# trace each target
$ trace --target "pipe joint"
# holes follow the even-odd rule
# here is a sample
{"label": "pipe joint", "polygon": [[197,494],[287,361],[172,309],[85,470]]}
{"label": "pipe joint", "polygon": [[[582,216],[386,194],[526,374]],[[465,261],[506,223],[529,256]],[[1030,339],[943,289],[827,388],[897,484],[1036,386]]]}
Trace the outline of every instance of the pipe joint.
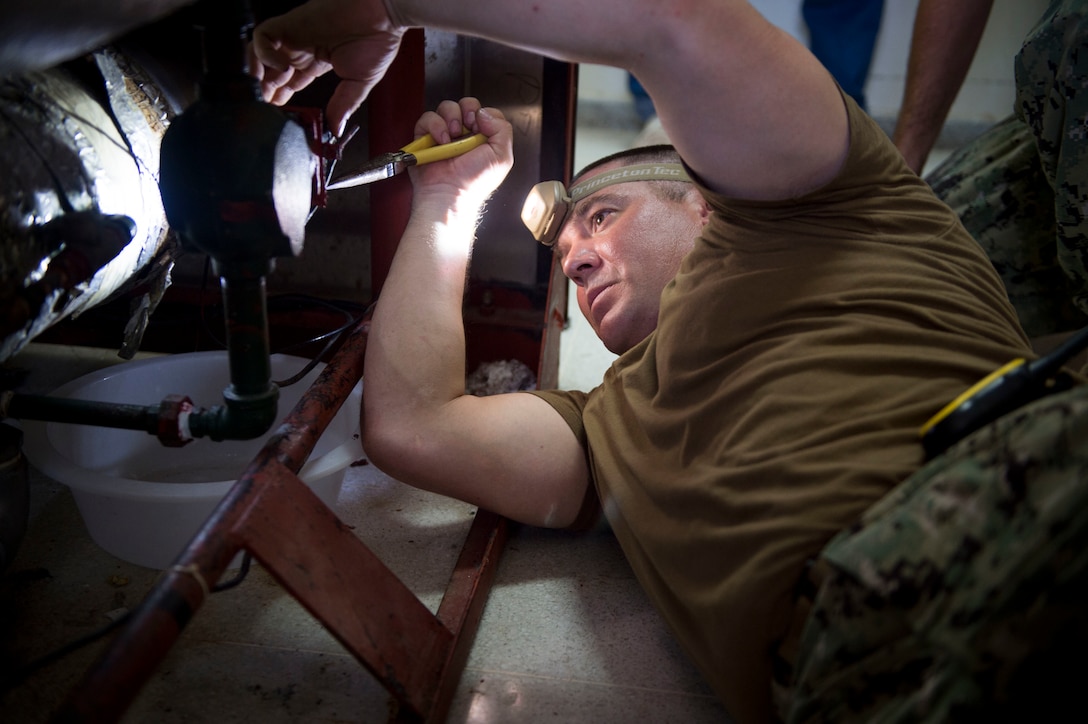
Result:
{"label": "pipe joint", "polygon": [[226,388],[223,394],[225,405],[191,411],[187,419],[189,431],[192,437],[207,437],[215,441],[230,440],[244,440],[257,438],[267,432],[275,422],[278,411],[279,388],[270,382],[265,391],[261,393],[245,395],[237,394],[233,385]]}

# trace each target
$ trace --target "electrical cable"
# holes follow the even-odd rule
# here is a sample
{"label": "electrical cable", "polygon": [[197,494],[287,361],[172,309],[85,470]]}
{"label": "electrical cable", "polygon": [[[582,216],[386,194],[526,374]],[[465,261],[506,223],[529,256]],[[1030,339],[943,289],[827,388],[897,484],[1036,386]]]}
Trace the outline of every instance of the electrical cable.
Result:
{"label": "electrical cable", "polygon": [[239,573],[233,578],[227,581],[218,584],[211,589],[211,593],[216,593],[234,588],[244,581],[248,574],[250,568],[252,557],[248,550],[243,552],[243,557],[241,567]]}
{"label": "electrical cable", "polygon": [[[272,302],[281,302],[294,301],[316,306],[321,306],[339,313],[345,318],[345,322],[332,330],[273,350],[273,354],[283,354],[324,340],[328,340],[319,353],[311,357],[309,362],[301,370],[286,378],[272,381],[279,387],[283,388],[296,383],[305,377],[320,363],[321,359],[341,341],[344,335],[356,326],[366,314],[355,314],[332,301],[301,294],[285,294],[268,299]],[[213,328],[205,313],[207,306],[203,301],[210,277],[210,257],[205,260],[200,292],[200,319],[207,336],[225,350],[228,346],[226,340],[220,338],[217,330]]]}

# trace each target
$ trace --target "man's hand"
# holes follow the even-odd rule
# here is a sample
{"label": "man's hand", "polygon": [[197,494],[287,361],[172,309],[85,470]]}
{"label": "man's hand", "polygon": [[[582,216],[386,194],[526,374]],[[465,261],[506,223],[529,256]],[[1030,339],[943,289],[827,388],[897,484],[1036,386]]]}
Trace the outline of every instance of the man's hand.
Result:
{"label": "man's hand", "polygon": [[466,134],[482,133],[489,138],[487,144],[448,160],[409,168],[417,204],[427,203],[432,196],[449,206],[464,205],[470,212],[484,203],[506,176],[513,164],[513,128],[497,108],[482,108],[477,98],[465,97],[458,102],[450,100],[442,101],[435,110],[424,113],[415,127],[416,138],[429,134],[439,143],[447,143]]}
{"label": "man's hand", "polygon": [[261,82],[265,100],[278,105],[284,105],[294,93],[332,69],[342,79],[327,106],[328,122],[338,135],[342,135],[347,120],[383,76],[396,55],[404,31],[391,20],[382,0],[311,0],[288,13],[265,21],[255,29],[253,45],[255,60],[251,71]]}

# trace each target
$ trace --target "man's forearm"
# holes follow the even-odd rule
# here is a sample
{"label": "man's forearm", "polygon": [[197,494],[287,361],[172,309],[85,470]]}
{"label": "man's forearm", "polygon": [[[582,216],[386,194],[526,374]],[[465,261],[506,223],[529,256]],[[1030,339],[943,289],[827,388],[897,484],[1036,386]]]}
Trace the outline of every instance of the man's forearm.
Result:
{"label": "man's forearm", "polygon": [[395,255],[372,320],[366,364],[367,383],[366,412],[381,411],[381,426],[395,435],[398,429],[414,434],[442,416],[446,404],[464,395],[465,373],[465,347],[462,306],[469,261],[477,227],[486,201],[512,165],[512,128],[497,109],[481,108],[477,99],[441,102],[435,111],[425,113],[415,128],[417,135],[426,132],[437,139],[469,129],[488,135],[488,143],[457,157],[416,168],[413,172],[413,200],[410,218]]}
{"label": "man's forearm", "polygon": [[462,304],[471,246],[479,213],[477,208],[455,212],[440,203],[430,207],[416,207],[399,246],[374,314],[366,359],[367,407],[382,411],[385,425],[416,424],[419,415],[428,415],[464,392],[464,367],[465,347]]}
{"label": "man's forearm", "polygon": [[[628,41],[635,33],[645,36],[645,43],[654,41],[653,28],[663,28],[663,23],[653,23],[653,17],[666,9],[664,4],[654,2],[602,0],[589,8],[579,0],[552,0],[546,3],[527,3],[504,0],[481,0],[471,3],[438,3],[427,0],[384,0],[392,20],[400,25],[438,28],[499,41],[568,61],[608,64],[623,64],[632,46]],[[617,10],[614,14],[600,11],[614,4]]]}
{"label": "man's forearm", "polygon": [[903,101],[893,138],[911,168],[920,173],[942,129],[952,104],[962,85],[975,54],[992,5],[992,0],[921,0],[915,22]]}
{"label": "man's forearm", "polygon": [[617,66],[635,73],[652,98],[672,143],[707,185],[728,194],[753,199],[786,198],[802,194],[824,183],[837,171],[845,152],[845,113],[830,76],[794,38],[772,25],[747,2],[737,0],[597,0],[550,0],[546,2],[513,2],[509,0],[478,0],[471,3],[432,2],[428,0],[386,0],[397,22],[438,28],[494,40],[570,62],[587,62]]}
{"label": "man's forearm", "polygon": [[824,184],[837,173],[847,152],[846,110],[831,76],[795,38],[771,24],[745,0],[548,0],[477,0],[467,3],[414,0],[312,0],[286,15],[268,20],[257,29],[255,44],[265,97],[281,105],[321,74],[334,70],[341,78],[327,108],[331,120],[340,128],[391,63],[405,26],[423,26],[496,41],[563,60],[613,65],[633,72],[651,95],[669,137],[687,163],[710,189],[741,198],[766,200],[794,198]]}

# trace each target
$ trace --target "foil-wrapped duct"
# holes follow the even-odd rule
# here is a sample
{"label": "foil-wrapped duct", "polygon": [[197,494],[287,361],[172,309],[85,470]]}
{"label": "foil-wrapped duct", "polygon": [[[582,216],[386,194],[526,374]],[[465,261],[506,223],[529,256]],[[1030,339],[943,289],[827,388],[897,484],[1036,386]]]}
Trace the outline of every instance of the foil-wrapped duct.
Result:
{"label": "foil-wrapped duct", "polygon": [[[48,327],[140,284],[149,290],[135,313],[144,320],[168,283],[174,252],[158,190],[159,142],[173,114],[154,84],[117,52],[107,49],[69,65],[0,79],[0,222],[0,361],[7,360]],[[136,322],[122,346],[122,356],[130,356],[138,346],[144,327]]]}

